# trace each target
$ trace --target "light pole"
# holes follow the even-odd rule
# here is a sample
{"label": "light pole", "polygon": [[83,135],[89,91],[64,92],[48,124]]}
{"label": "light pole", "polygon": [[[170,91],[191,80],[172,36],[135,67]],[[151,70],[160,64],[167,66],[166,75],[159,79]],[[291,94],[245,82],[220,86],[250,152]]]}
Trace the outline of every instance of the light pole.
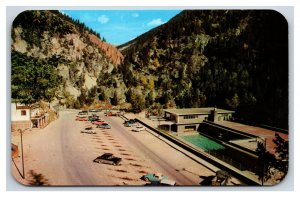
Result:
{"label": "light pole", "polygon": [[22,151],[21,149],[22,161],[22,175],[23,173],[22,178],[25,179],[25,173],[24,162],[24,158],[23,143],[23,135],[22,137],[23,132],[24,132],[29,129],[23,129],[25,130],[18,129],[19,133],[20,133],[21,141],[21,147]]}

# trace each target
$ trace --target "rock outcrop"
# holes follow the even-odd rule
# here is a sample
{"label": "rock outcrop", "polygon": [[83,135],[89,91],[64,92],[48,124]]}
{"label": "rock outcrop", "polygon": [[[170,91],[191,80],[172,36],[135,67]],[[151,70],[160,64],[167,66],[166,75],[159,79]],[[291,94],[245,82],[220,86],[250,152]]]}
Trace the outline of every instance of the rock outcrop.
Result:
{"label": "rock outcrop", "polygon": [[103,41],[86,27],[78,21],[73,21],[71,18],[56,11],[25,11],[17,16],[13,24],[12,31],[12,51],[18,52],[37,59],[41,59],[56,67],[63,79],[63,85],[60,95],[64,92],[73,96],[74,100],[81,94],[84,88],[87,92],[92,88],[97,86],[97,82],[98,76],[102,73],[112,73],[119,65],[123,63],[124,58],[117,48],[110,44]]}
{"label": "rock outcrop", "polygon": [[124,56],[122,54],[117,48],[110,44],[102,41],[99,38],[92,34],[89,35],[91,42],[92,42],[96,44],[106,55],[112,62],[113,64],[118,65],[122,64],[124,60]]}

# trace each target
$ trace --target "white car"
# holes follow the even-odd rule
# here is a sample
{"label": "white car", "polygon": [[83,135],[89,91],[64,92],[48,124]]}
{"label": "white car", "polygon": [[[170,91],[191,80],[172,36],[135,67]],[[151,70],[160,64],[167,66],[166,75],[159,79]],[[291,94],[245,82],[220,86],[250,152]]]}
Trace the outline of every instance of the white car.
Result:
{"label": "white car", "polygon": [[136,126],[132,129],[132,131],[137,132],[139,132],[145,130],[145,127],[144,127],[140,125]]}
{"label": "white car", "polygon": [[173,186],[177,185],[175,184],[177,183],[173,180],[167,179],[163,179],[160,181],[160,185]]}
{"label": "white car", "polygon": [[96,132],[92,127],[88,127],[86,128],[82,130],[81,129],[81,133],[95,134],[96,134]]}

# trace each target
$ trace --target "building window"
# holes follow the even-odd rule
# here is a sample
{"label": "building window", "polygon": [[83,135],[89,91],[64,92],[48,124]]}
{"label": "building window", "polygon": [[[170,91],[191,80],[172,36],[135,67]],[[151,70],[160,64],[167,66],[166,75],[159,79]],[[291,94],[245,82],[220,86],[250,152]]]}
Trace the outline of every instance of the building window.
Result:
{"label": "building window", "polygon": [[26,110],[22,110],[21,112],[21,116],[26,116]]}
{"label": "building window", "polygon": [[172,116],[171,114],[170,119],[170,121],[175,121],[176,120],[176,116]]}
{"label": "building window", "polygon": [[185,114],[184,119],[194,119],[198,118],[198,115],[186,115]]}

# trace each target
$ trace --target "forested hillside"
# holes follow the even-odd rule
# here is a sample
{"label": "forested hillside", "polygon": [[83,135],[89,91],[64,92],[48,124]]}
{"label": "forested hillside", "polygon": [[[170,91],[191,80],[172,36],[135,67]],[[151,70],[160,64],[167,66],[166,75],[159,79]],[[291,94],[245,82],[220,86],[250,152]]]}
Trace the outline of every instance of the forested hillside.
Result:
{"label": "forested hillside", "polygon": [[100,100],[122,108],[130,108],[137,111],[156,105],[166,108],[175,107],[179,108],[213,106],[220,108],[236,110],[235,116],[240,119],[283,128],[288,128],[288,28],[284,17],[275,11],[265,10],[250,11],[246,10],[208,10],[196,11],[189,10],[182,12],[166,23],[116,48],[103,40],[100,34],[95,32],[79,21],[71,18],[57,11],[27,11],[20,14],[13,22],[12,31],[12,97],[14,101],[30,103],[40,100],[45,100],[53,102],[61,102],[69,107],[78,108],[89,105]]}
{"label": "forested hillside", "polygon": [[236,117],[245,120],[286,128],[288,124],[288,30],[287,23],[283,16],[276,12],[268,10],[254,11],[232,11],[220,10],[206,11],[184,11],[165,24],[142,35],[134,40],[118,47],[125,56],[125,63],[122,68],[125,84],[129,87],[139,90],[141,99],[148,106],[155,102],[159,102],[168,106],[187,107],[218,106],[217,107],[236,110]]}
{"label": "forested hillside", "polygon": [[[12,53],[11,59],[12,65],[12,99],[17,102],[28,103],[33,103],[40,100],[45,100],[50,102],[64,104],[68,107],[74,107],[79,108],[93,103],[98,97],[97,92],[104,92],[107,98],[113,97],[114,91],[110,91],[110,87],[97,87],[97,81],[103,73],[110,74],[123,62],[123,56],[113,45],[106,43],[104,38],[101,38],[99,33],[97,33],[78,20],[75,20],[57,11],[47,11],[40,10],[36,11],[26,11],[19,14],[15,19],[12,25],[12,43],[11,47]],[[125,96],[119,98],[125,100]]]}

